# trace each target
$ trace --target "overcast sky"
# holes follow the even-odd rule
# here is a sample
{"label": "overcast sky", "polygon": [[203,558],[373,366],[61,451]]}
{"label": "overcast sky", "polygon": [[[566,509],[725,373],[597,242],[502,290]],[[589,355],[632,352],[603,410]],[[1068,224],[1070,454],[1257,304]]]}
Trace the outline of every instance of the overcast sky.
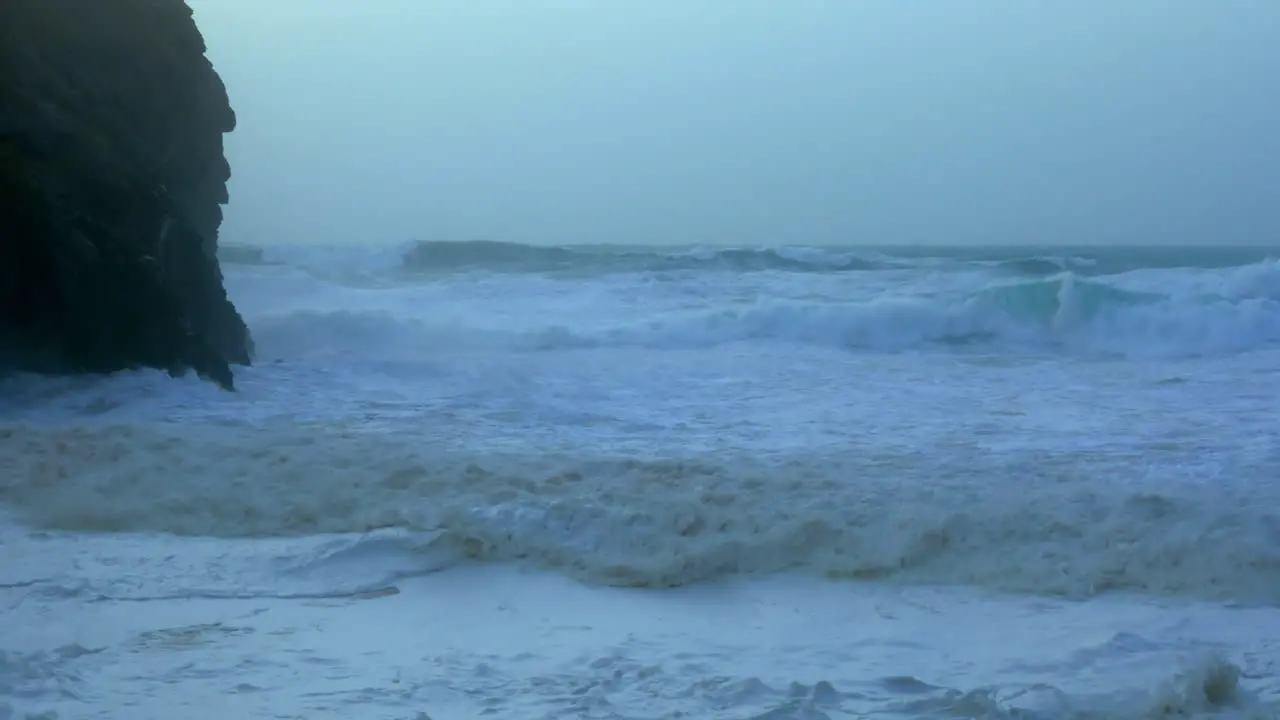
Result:
{"label": "overcast sky", "polygon": [[877,0],[190,0],[241,121],[227,145],[234,172],[224,242],[396,242],[408,239],[488,239],[546,243],[1001,243],[1276,242],[1280,240],[1280,6],[1278,0],[958,0],[919,2]]}

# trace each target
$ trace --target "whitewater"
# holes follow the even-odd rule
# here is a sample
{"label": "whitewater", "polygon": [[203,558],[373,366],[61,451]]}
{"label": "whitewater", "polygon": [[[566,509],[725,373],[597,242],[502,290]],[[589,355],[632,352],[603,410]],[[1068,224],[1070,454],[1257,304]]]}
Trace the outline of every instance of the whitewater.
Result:
{"label": "whitewater", "polygon": [[777,248],[550,247],[478,242],[330,246],[222,247],[227,289],[255,333],[256,365],[238,371],[238,393],[149,370],[98,378],[0,377],[0,718],[267,718],[437,720],[472,717],[754,720],[872,718],[1280,718],[1280,260],[1259,248]]}

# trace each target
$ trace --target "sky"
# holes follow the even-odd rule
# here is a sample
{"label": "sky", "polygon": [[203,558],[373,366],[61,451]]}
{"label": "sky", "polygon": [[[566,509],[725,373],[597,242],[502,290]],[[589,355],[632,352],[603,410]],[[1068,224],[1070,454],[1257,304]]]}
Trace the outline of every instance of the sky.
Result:
{"label": "sky", "polygon": [[392,243],[407,240],[500,240],[536,243],[823,244],[1280,243],[1280,3],[1275,0],[933,0],[306,0],[189,0],[240,121],[226,145],[233,172],[222,242]]}

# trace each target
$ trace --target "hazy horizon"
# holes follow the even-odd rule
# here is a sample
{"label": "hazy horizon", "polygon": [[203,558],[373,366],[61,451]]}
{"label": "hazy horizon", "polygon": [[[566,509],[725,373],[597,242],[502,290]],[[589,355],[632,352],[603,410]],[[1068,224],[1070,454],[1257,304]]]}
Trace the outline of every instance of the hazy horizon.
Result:
{"label": "hazy horizon", "polygon": [[535,6],[485,0],[313,2],[304,6],[231,0],[191,0],[212,61],[227,85],[240,125],[226,140],[233,176],[222,239],[230,243],[394,243],[410,239],[585,244],[1056,244],[1276,244],[1280,234],[1280,104],[1268,82],[1280,72],[1280,4],[1249,0],[1014,5],[987,0],[925,5],[810,0],[792,3],[717,0],[696,4],[546,0]]}

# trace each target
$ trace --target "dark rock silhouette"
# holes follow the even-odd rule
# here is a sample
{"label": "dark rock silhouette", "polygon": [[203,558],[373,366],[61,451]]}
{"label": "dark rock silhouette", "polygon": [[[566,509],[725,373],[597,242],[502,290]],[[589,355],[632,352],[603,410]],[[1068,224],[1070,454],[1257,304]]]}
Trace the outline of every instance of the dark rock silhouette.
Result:
{"label": "dark rock silhouette", "polygon": [[52,373],[109,372],[148,365],[178,375],[190,369],[232,390],[232,364],[249,365],[253,343],[243,320],[226,295],[216,255],[217,238],[230,170],[223,153],[223,134],[233,130],[236,121],[223,84],[205,56],[205,44],[184,0],[0,0],[0,368]]}

